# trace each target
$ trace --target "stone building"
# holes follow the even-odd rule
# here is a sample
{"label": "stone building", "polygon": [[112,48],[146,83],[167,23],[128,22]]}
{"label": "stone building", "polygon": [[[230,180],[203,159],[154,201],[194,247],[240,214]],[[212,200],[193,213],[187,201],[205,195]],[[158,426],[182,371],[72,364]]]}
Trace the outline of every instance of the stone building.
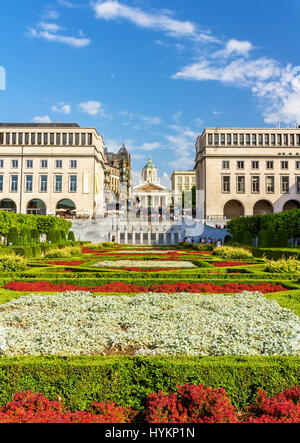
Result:
{"label": "stone building", "polygon": [[72,218],[87,218],[94,217],[103,212],[104,200],[104,145],[102,137],[94,128],[82,128],[75,124],[63,124],[59,123],[43,124],[11,124],[1,123],[0,128],[0,209],[26,214],[55,215]]}
{"label": "stone building", "polygon": [[201,219],[229,219],[241,216],[249,216],[261,214],[276,213],[300,207],[300,128],[291,129],[217,128],[207,129],[198,137],[196,144],[197,207],[197,217]]}
{"label": "stone building", "polygon": [[181,207],[182,203],[182,193],[192,191],[193,186],[196,186],[196,170],[174,170],[171,177],[172,188],[172,192],[175,205]]}
{"label": "stone building", "polygon": [[107,163],[114,165],[119,167],[120,175],[120,195],[119,197],[121,206],[126,208],[130,197],[132,184],[131,177],[131,156],[127,150],[125,144],[123,143],[122,147],[116,154],[108,151],[109,150],[105,149],[105,155]]}
{"label": "stone building", "polygon": [[150,156],[148,162],[142,170],[142,179],[137,186],[133,187],[132,196],[134,206],[142,209],[149,208],[156,210],[160,208],[169,208],[172,203],[172,194],[165,186],[161,185],[160,180],[157,173],[157,169],[153,162]]}

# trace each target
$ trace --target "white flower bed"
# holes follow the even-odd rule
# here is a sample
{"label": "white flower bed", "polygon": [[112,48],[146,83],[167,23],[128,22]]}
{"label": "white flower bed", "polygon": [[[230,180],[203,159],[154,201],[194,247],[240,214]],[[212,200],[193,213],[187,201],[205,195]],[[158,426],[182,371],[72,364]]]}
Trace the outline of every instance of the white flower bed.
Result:
{"label": "white flower bed", "polygon": [[6,350],[6,332],[5,328],[3,328],[0,324],[0,354]]}
{"label": "white flower bed", "polygon": [[126,353],[148,355],[188,355],[192,356],[219,355],[300,355],[300,319],[288,309],[282,309],[276,301],[266,299],[262,294],[245,292],[235,296],[215,295],[183,294],[166,295],[162,294],[141,294],[135,297],[124,296],[118,297],[95,297],[85,292],[70,292],[51,296],[33,295],[16,299],[0,307],[0,324],[6,328],[6,349],[2,349],[2,353],[9,356],[26,355],[93,355]]}
{"label": "white flower bed", "polygon": [[153,254],[166,254],[169,252],[174,252],[170,250],[134,250],[129,249],[125,250],[121,250],[123,251],[118,250],[112,253],[119,254],[146,254],[144,255]]}
{"label": "white flower bed", "polygon": [[127,268],[133,267],[136,268],[193,268],[197,267],[192,263],[187,261],[173,261],[147,260],[143,261],[137,260],[118,260],[114,261],[101,261],[92,266],[99,267],[122,268],[122,267]]}

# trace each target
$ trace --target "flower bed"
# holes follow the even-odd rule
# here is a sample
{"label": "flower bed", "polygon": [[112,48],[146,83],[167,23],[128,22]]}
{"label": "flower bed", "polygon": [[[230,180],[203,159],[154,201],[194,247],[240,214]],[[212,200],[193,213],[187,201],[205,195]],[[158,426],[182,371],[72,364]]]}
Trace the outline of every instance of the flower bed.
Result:
{"label": "flower bed", "polygon": [[134,297],[122,296],[94,297],[91,293],[71,292],[66,294],[24,296],[0,306],[0,324],[4,331],[2,339],[2,353],[8,356],[31,355],[58,355],[62,356],[95,355],[150,355],[173,356],[184,355],[193,356],[248,355],[300,355],[300,319],[292,311],[282,308],[275,300],[267,300],[262,294],[245,292],[241,294],[230,296],[187,294],[162,295],[144,294]]}
{"label": "flower bed", "polygon": [[175,268],[173,267],[180,268],[197,268],[193,263],[186,261],[173,263],[175,262],[168,259],[166,260],[152,260],[148,261],[146,260],[142,261],[128,260],[124,260],[108,261],[101,261],[92,266],[97,267],[102,267],[121,268],[126,267],[126,268],[130,267],[141,268]]}
{"label": "flower bed", "polygon": [[86,263],[85,261],[48,261],[50,262],[42,263],[43,264],[51,265],[66,266],[77,266],[82,265]]}
{"label": "flower bed", "polygon": [[219,268],[225,267],[229,267],[242,266],[252,265],[253,263],[235,262],[213,262],[212,265]]}
{"label": "flower bed", "polygon": [[115,270],[123,271],[127,271],[143,273],[147,273],[162,272],[169,272],[178,270],[178,271],[182,269],[178,268],[171,268],[173,269],[159,268],[148,269],[138,268],[121,268]]}
{"label": "flower bed", "polygon": [[151,285],[149,288],[145,286],[138,286],[134,284],[128,284],[120,282],[114,282],[104,285],[92,287],[82,287],[77,285],[62,283],[58,284],[45,281],[38,281],[34,282],[11,282],[6,284],[1,288],[23,292],[54,292],[77,291],[85,291],[93,293],[141,293],[145,292],[162,293],[166,293],[170,294],[179,292],[190,293],[212,293],[216,294],[229,293],[240,293],[244,291],[251,291],[264,293],[270,293],[288,291],[283,286],[269,283],[251,284],[226,283],[222,285],[216,285],[208,282],[204,283],[187,283],[185,282],[173,284],[169,284]]}
{"label": "flower bed", "polygon": [[170,394],[158,393],[149,395],[146,402],[146,406],[139,420],[137,420],[137,412],[128,407],[118,406],[113,402],[105,403],[93,403],[88,411],[80,411],[72,412],[66,409],[62,401],[50,401],[41,394],[36,394],[29,391],[14,395],[13,401],[0,407],[0,423],[130,423],[134,422],[159,423],[300,423],[300,388],[297,386],[278,395],[268,398],[265,392],[259,390],[256,403],[250,406],[247,411],[238,412],[231,402],[224,389],[214,389],[200,385],[177,386],[177,392]]}

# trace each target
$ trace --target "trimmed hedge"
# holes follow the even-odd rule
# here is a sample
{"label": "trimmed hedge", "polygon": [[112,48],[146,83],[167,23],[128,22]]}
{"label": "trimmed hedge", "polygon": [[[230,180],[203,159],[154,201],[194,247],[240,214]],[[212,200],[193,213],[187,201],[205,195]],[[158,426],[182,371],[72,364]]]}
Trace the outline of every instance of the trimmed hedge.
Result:
{"label": "trimmed hedge", "polygon": [[270,248],[252,248],[251,250],[254,258],[264,258],[264,257],[270,260],[277,260],[283,258],[295,257],[296,259],[300,260],[300,248],[283,248],[279,249],[279,248],[274,249]]}
{"label": "trimmed hedge", "polygon": [[186,383],[208,385],[213,388],[224,387],[233,404],[242,410],[254,402],[258,389],[266,390],[268,395],[275,395],[293,386],[300,384],[300,357],[200,357],[196,358],[182,357],[173,358],[151,357],[85,357],[71,358],[49,357],[25,357],[11,358],[1,357],[0,362],[0,405],[11,401],[14,393],[29,390],[36,392],[41,392],[50,399],[55,399],[57,395],[61,396],[65,401],[67,407],[73,410],[85,410],[94,401],[114,401],[120,405],[127,405],[139,410],[143,408],[147,396],[152,392],[157,392],[161,390],[167,393]]}

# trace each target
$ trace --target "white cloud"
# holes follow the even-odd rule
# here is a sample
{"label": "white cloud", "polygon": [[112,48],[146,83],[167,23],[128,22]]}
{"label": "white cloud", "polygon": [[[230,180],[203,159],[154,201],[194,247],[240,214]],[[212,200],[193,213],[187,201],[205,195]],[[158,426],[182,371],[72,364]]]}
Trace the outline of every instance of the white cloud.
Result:
{"label": "white cloud", "polygon": [[38,25],[38,27],[46,31],[53,32],[55,33],[61,30],[66,29],[60,26],[55,23],[50,23],[40,22]]}
{"label": "white cloud", "polygon": [[146,122],[147,124],[152,125],[161,125],[163,122],[162,118],[160,117],[141,116],[140,119]]}
{"label": "white cloud", "polygon": [[71,110],[71,106],[63,102],[60,102],[57,106],[55,105],[51,107],[52,112],[56,112],[66,114],[70,114]]}
{"label": "white cloud", "polygon": [[101,113],[102,104],[100,102],[96,101],[88,101],[80,104],[79,105],[79,109],[83,112],[88,114],[92,116],[95,116]]}
{"label": "white cloud", "polygon": [[245,57],[249,57],[249,52],[253,50],[255,48],[254,47],[251,42],[247,41],[241,41],[234,39],[230,39],[227,43],[224,49],[224,50],[217,51],[213,56],[214,57],[229,57],[234,54],[235,55],[241,55]]}
{"label": "white cloud", "polygon": [[146,12],[136,7],[132,7],[119,2],[118,0],[100,0],[102,1],[93,2],[92,7],[95,12],[96,18],[107,20],[116,20],[121,19],[126,20],[142,28],[165,32],[168,35],[174,37],[186,37],[205,42],[215,42],[218,40],[208,32],[199,29],[195,24],[190,21],[182,21],[172,18],[173,12],[166,10],[159,11],[154,13],[150,12]]}
{"label": "white cloud", "polygon": [[50,117],[46,115],[47,116],[35,116],[31,121],[35,123],[51,123],[51,121]]}
{"label": "white cloud", "polygon": [[159,149],[161,148],[161,144],[157,142],[154,142],[150,143],[144,143],[141,147],[140,149],[143,151],[150,152],[155,151],[153,150]]}
{"label": "white cloud", "polygon": [[90,39],[86,38],[82,38],[65,36],[59,35],[53,32],[46,31],[33,28],[30,28],[30,34],[29,34],[31,37],[45,39],[43,40],[54,42],[66,44],[75,48],[81,48],[86,46],[90,44]]}

